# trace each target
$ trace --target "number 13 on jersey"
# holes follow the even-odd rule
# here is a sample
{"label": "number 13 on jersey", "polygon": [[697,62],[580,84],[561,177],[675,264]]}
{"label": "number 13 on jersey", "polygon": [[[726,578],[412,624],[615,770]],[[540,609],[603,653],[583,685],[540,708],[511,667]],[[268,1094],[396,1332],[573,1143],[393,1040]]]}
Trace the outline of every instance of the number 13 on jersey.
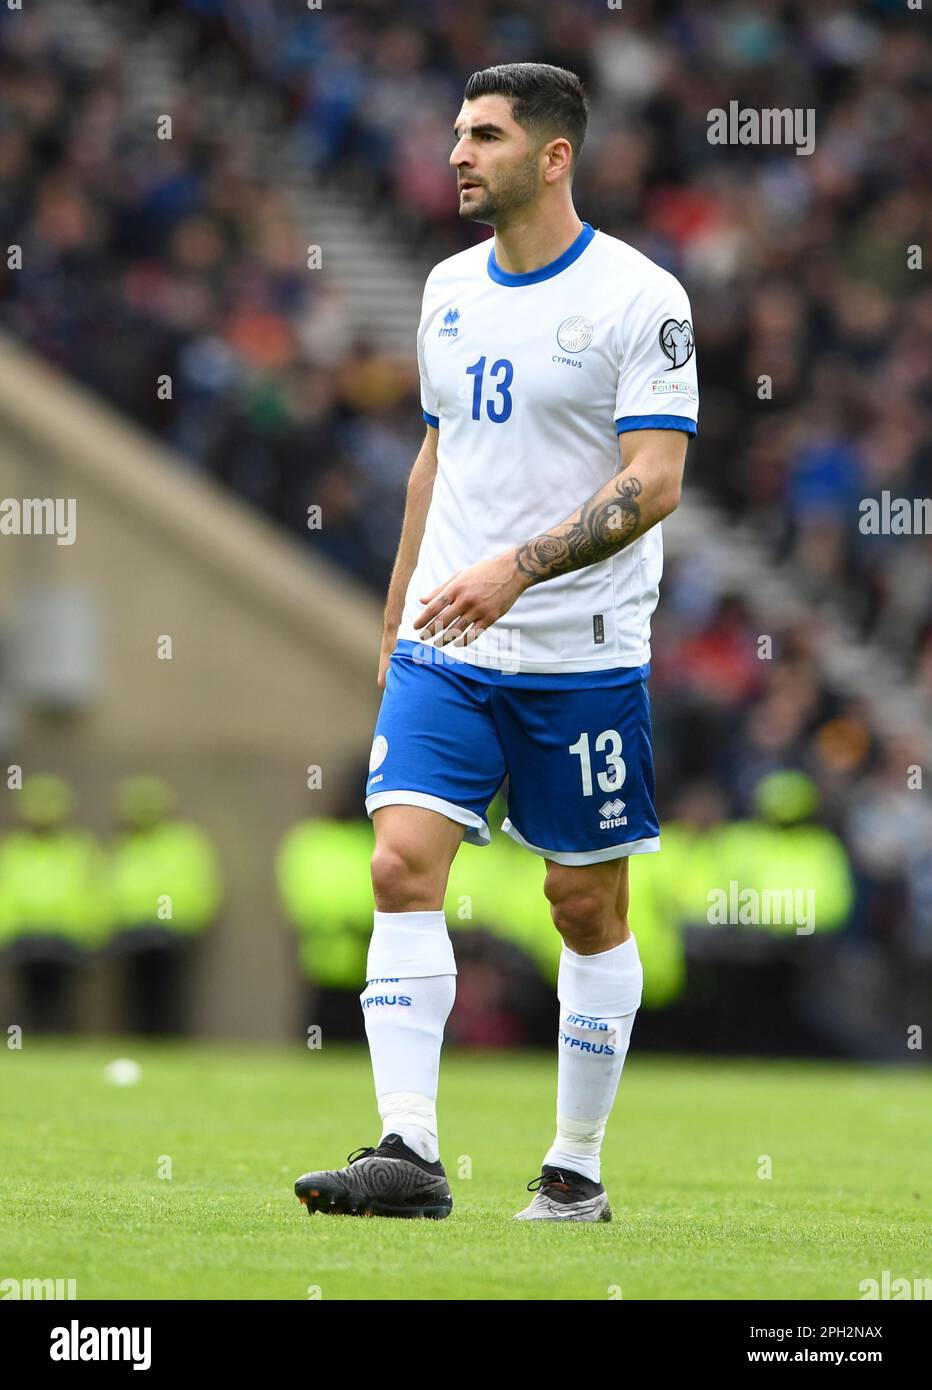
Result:
{"label": "number 13 on jersey", "polygon": [[[495,394],[485,402],[488,418],[494,423],[502,423],[510,417],[512,410],[512,397],[509,389],[513,380],[514,370],[512,362],[507,359],[497,359],[489,369],[488,375]],[[466,369],[466,374],[473,376],[472,420],[480,420],[483,395],[483,386],[487,358],[483,356]]]}

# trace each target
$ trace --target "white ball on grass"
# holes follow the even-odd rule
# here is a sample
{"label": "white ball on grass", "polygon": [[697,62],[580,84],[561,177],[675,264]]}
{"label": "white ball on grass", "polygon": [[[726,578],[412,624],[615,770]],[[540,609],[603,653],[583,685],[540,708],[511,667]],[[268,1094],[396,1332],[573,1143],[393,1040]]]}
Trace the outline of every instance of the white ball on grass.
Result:
{"label": "white ball on grass", "polygon": [[105,1067],[104,1072],[105,1079],[111,1084],[119,1086],[127,1086],[137,1084],[141,1078],[142,1072],[138,1063],[128,1058],[119,1058],[112,1061]]}

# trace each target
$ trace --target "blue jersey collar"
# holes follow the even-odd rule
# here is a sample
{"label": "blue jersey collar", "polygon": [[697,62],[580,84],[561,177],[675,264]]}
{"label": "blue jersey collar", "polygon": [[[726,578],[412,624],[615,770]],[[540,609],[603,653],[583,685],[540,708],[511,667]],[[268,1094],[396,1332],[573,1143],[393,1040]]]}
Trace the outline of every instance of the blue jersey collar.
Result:
{"label": "blue jersey collar", "polygon": [[511,273],[501,269],[496,260],[493,237],[487,263],[489,277],[500,284],[508,286],[520,286],[533,284],[549,279],[561,272],[578,259],[595,234],[594,228],[585,221],[582,229],[572,244],[555,260],[535,270],[523,273]]}

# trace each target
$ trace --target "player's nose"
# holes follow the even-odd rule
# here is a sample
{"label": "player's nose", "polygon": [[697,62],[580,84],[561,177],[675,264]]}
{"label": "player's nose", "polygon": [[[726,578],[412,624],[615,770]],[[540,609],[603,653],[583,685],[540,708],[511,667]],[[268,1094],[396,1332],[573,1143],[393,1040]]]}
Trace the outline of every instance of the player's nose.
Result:
{"label": "player's nose", "polygon": [[449,163],[453,168],[466,167],[470,167],[470,161],[464,146],[462,138],[455,146],[450,156]]}

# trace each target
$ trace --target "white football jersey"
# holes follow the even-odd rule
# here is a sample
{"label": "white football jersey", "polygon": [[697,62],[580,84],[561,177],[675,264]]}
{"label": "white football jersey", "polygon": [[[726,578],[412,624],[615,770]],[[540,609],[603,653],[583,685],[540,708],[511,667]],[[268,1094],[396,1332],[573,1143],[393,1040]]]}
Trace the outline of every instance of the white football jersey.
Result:
{"label": "white football jersey", "polygon": [[[563,521],[620,471],[619,433],[630,430],[667,427],[695,435],[698,410],[696,359],[688,298],[676,278],[627,244],[585,224],[575,242],[554,262],[525,274],[506,273],[496,263],[493,237],[437,264],[426,279],[417,343],[423,417],[439,430],[437,472],[418,559],[406,594],[398,642],[424,641],[412,624],[426,605],[419,598],[467,567],[520,545]],[[662,538],[659,524],[606,560],[529,587],[500,620],[466,647],[444,646],[433,656],[482,671],[565,675],[644,665],[650,659],[650,619],[657,602],[662,566]]]}

